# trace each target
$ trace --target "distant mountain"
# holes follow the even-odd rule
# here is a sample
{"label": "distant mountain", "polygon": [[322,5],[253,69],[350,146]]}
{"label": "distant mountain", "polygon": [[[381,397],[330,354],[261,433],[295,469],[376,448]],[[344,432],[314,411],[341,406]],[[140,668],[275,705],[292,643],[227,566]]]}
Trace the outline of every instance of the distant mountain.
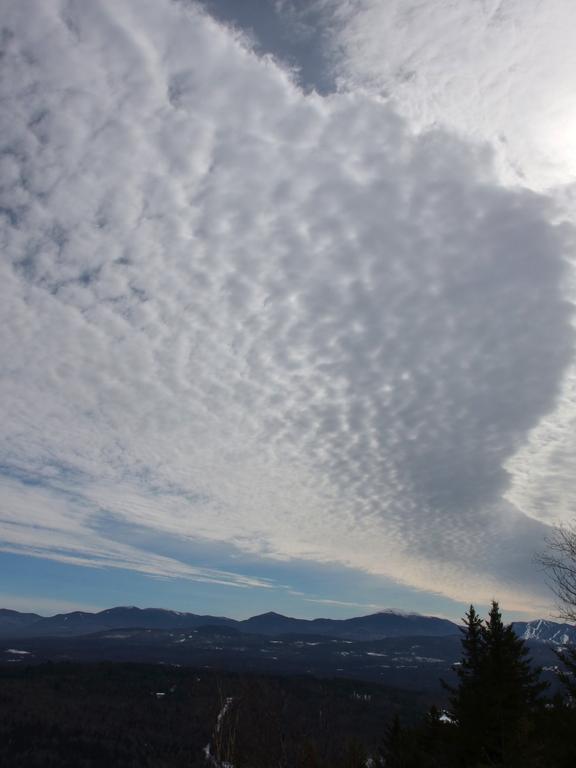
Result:
{"label": "distant mountain", "polygon": [[236,620],[208,615],[201,615],[164,609],[152,608],[142,609],[132,606],[130,607],[117,607],[102,611],[96,615],[109,626],[114,628],[131,626],[136,627],[167,629],[179,628],[188,629],[209,624],[214,625],[233,626],[237,624]]}
{"label": "distant mountain", "polygon": [[0,621],[0,636],[80,636],[113,629],[128,628],[173,629],[191,629],[208,624],[215,625],[233,626],[238,623],[234,620],[221,617],[206,616],[161,609],[142,609],[135,607],[116,607],[95,613],[78,611],[61,614],[45,618],[36,615],[35,620],[19,626],[15,622],[5,627]]}
{"label": "distant mountain", "polygon": [[134,607],[118,607],[96,613],[78,612],[63,614],[41,620],[29,628],[33,635],[72,636],[122,628],[179,629],[194,629],[205,625],[235,627],[239,632],[272,636],[293,634],[304,635],[315,635],[361,641],[391,637],[422,636],[444,636],[458,633],[457,625],[447,620],[413,614],[398,614],[386,612],[344,620],[326,619],[298,619],[271,612],[240,621],[231,619],[159,609],[141,609]]}
{"label": "distant mountain", "polygon": [[0,635],[6,633],[13,631],[19,633],[39,621],[42,617],[37,614],[31,613],[21,613],[17,611],[6,609],[0,609]]}
{"label": "distant mountain", "polygon": [[381,612],[373,615],[352,618],[344,621],[347,633],[353,634],[355,638],[368,640],[383,637],[408,637],[425,636],[434,637],[458,634],[458,625],[448,620],[440,618],[415,614],[399,614],[391,612]]}
{"label": "distant mountain", "polygon": [[530,622],[515,622],[513,625],[515,632],[523,639],[528,640],[545,642],[559,645],[576,644],[576,626],[543,620],[535,620]]}
{"label": "distant mountain", "polygon": [[[458,625],[443,618],[385,611],[370,615],[341,620],[321,618],[308,620],[289,617],[275,612],[269,612],[240,621],[233,619],[154,608],[143,609],[131,606],[106,609],[97,613],[78,611],[45,618],[36,614],[0,609],[0,637],[74,637],[121,629],[178,630],[193,630],[203,627],[235,629],[239,633],[274,637],[285,636],[320,637],[361,642],[387,638],[442,637],[458,635]],[[514,627],[518,635],[525,639],[561,645],[576,642],[576,627],[544,620],[526,622],[515,622]]]}
{"label": "distant mountain", "polygon": [[95,613],[78,611],[45,618],[32,614],[20,614],[10,611],[11,619],[0,623],[0,636],[79,636],[116,629],[142,628],[168,630],[172,629],[187,630],[209,625],[236,628],[239,632],[271,636],[282,635],[314,635],[353,640],[371,640],[389,637],[422,636],[443,636],[457,634],[457,626],[452,622],[434,617],[386,612],[344,620],[326,619],[297,619],[270,612],[241,621],[225,618],[152,608],[142,609],[135,607],[116,607]]}
{"label": "distant mountain", "polygon": [[445,636],[459,633],[457,625],[447,620],[414,614],[398,614],[390,612],[382,612],[366,616],[343,620],[323,619],[304,620],[287,617],[276,613],[270,612],[239,622],[238,626],[242,631],[267,635],[293,634],[306,635],[316,635],[353,640],[373,640],[390,637]]}

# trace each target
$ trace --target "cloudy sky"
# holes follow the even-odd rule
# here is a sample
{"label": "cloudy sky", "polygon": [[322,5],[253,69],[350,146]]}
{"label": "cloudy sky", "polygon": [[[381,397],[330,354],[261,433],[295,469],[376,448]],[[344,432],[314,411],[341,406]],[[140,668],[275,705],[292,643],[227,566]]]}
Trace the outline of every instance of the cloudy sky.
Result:
{"label": "cloudy sky", "polygon": [[468,601],[483,605],[496,596],[511,616],[544,616],[554,611],[552,598],[534,559],[552,525],[571,519],[576,508],[576,354],[574,337],[576,157],[576,4],[568,0],[0,0],[0,361],[0,604],[43,612],[131,603],[240,616],[272,609],[295,615],[352,615],[389,607],[458,617]]}

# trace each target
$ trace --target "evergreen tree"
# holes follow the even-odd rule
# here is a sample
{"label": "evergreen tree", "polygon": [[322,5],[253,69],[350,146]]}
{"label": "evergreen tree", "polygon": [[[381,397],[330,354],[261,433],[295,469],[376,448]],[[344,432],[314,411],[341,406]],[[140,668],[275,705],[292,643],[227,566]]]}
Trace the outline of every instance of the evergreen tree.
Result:
{"label": "evergreen tree", "polygon": [[482,752],[489,711],[489,705],[484,677],[486,650],[486,643],[482,617],[478,615],[473,605],[471,605],[463,620],[461,645],[462,649],[462,657],[455,669],[457,677],[457,686],[449,686],[443,681],[443,685],[451,693],[449,698],[451,713],[458,727],[456,738],[464,761],[471,765],[476,765]]}
{"label": "evergreen tree", "polygon": [[450,686],[443,682],[444,687],[450,691],[450,704],[453,716],[461,727],[465,728],[476,723],[479,715],[480,700],[479,695],[481,691],[483,663],[485,652],[485,642],[482,618],[477,614],[473,605],[471,605],[463,620],[463,626],[459,630],[464,634],[461,640],[462,650],[462,657],[460,663],[455,669],[459,683],[456,687]]}
{"label": "evergreen tree", "polygon": [[312,741],[308,740],[304,744],[301,750],[297,765],[298,768],[322,768],[323,763],[318,752],[317,746]]}
{"label": "evergreen tree", "polygon": [[560,676],[568,694],[570,702],[574,705],[576,705],[576,646],[570,646],[557,653],[559,659],[563,662],[565,669]]}
{"label": "evergreen tree", "polygon": [[489,617],[483,629],[483,633],[486,651],[483,674],[487,697],[490,706],[486,745],[488,752],[492,758],[502,759],[506,753],[516,749],[524,741],[533,724],[533,716],[539,706],[541,694],[548,687],[547,683],[539,681],[540,670],[532,667],[525,642],[517,636],[511,625],[504,625],[498,604],[493,600]]}
{"label": "evergreen tree", "polygon": [[452,723],[448,723],[443,720],[440,709],[433,705],[428,712],[423,725],[420,730],[419,751],[419,760],[416,764],[420,768],[448,768],[454,764],[454,738],[456,731],[456,726]]}
{"label": "evergreen tree", "polygon": [[348,743],[345,749],[343,758],[340,764],[340,768],[365,768],[368,759],[368,755],[362,743],[358,740],[352,739]]}
{"label": "evergreen tree", "polygon": [[386,729],[383,743],[381,751],[381,755],[383,764],[387,768],[402,768],[406,765],[404,744],[405,738],[405,733],[400,722],[399,716],[396,713],[393,719]]}
{"label": "evergreen tree", "polygon": [[491,765],[515,765],[513,754],[519,754],[534,725],[534,716],[540,704],[540,696],[548,685],[539,681],[540,671],[532,668],[525,643],[515,633],[511,625],[504,625],[498,603],[493,601],[488,619],[484,622],[471,605],[464,621],[462,644],[463,656],[457,669],[458,685],[454,687],[445,686],[451,691],[450,705],[458,726],[457,737],[462,763],[468,766]]}

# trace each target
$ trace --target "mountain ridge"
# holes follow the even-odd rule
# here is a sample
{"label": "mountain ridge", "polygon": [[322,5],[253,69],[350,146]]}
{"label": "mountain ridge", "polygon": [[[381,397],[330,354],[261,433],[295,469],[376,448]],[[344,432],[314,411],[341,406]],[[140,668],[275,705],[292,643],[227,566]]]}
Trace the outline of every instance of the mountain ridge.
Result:
{"label": "mountain ridge", "polygon": [[[450,620],[433,616],[387,610],[371,614],[344,619],[315,618],[311,619],[296,618],[270,611],[241,620],[161,608],[141,608],[134,606],[115,606],[98,612],[76,611],[44,617],[34,613],[22,613],[8,609],[0,609],[0,637],[78,636],[120,629],[157,629],[192,630],[204,626],[234,628],[243,633],[271,636],[290,634],[315,635],[360,641],[399,637],[418,636],[441,637],[460,633],[458,625]],[[543,619],[526,622],[513,622],[514,629],[523,639],[561,645],[576,643],[576,627]]]}
{"label": "mountain ridge", "polygon": [[326,618],[304,619],[290,617],[271,611],[240,620],[220,616],[204,615],[159,608],[138,608],[134,606],[118,606],[96,612],[76,611],[45,617],[34,615],[22,620],[12,617],[10,621],[0,622],[0,636],[76,636],[117,629],[139,628],[158,629],[195,629],[204,625],[233,627],[244,633],[253,633],[273,636],[280,634],[306,634],[323,635],[358,640],[365,640],[412,635],[444,636],[458,633],[457,625],[446,619],[415,614],[406,615],[389,611],[345,619],[330,619]]}

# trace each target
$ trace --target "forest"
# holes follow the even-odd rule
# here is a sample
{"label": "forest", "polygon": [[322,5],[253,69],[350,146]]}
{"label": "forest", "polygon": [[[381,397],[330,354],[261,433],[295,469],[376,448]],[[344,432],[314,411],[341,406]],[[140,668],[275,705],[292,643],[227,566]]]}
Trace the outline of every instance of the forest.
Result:
{"label": "forest", "polygon": [[455,681],[443,684],[442,695],[399,690],[377,684],[340,679],[322,680],[309,676],[238,675],[213,669],[122,663],[52,663],[0,667],[0,764],[17,768],[122,766],[170,768],[180,766],[223,768],[417,768],[521,768],[573,768],[576,752],[573,735],[576,731],[576,650],[570,645],[561,654],[561,688],[552,694],[529,658],[527,646],[503,620],[497,603],[493,603],[489,616],[483,620],[471,605],[462,625],[461,660],[455,664]]}

